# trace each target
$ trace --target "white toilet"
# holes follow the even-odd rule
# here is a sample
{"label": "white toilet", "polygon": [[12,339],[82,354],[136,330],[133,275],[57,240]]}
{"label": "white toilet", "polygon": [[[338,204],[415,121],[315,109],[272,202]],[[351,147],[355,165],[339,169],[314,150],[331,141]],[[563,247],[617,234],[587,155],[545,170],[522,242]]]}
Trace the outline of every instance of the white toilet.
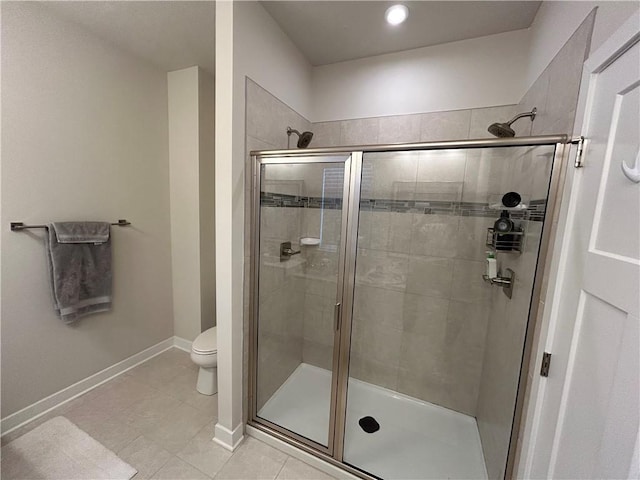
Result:
{"label": "white toilet", "polygon": [[212,395],[217,393],[217,328],[213,327],[201,333],[194,341],[192,345],[191,356],[192,361],[200,367],[197,382],[196,388],[199,393],[206,395]]}

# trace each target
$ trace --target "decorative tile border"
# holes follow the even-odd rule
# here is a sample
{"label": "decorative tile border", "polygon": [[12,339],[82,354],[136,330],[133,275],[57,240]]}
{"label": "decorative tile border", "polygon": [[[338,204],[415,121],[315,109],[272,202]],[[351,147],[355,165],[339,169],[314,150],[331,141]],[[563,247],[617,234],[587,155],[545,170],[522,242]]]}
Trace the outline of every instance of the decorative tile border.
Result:
{"label": "decorative tile border", "polygon": [[[369,199],[360,199],[360,211],[410,213],[493,218],[499,216],[499,210],[490,208],[488,203],[476,202],[409,200]],[[341,209],[343,202],[341,198],[327,198],[300,196],[265,192],[261,192],[261,206],[266,207],[299,208],[306,208]],[[546,200],[540,199],[530,201],[527,209],[522,211],[511,211],[509,216],[513,219],[543,222],[546,210]]]}
{"label": "decorative tile border", "polygon": [[546,203],[547,203],[545,199],[539,199],[537,200],[531,200],[528,207],[527,212],[529,215],[529,220],[534,221],[542,222],[544,219],[546,211]]}

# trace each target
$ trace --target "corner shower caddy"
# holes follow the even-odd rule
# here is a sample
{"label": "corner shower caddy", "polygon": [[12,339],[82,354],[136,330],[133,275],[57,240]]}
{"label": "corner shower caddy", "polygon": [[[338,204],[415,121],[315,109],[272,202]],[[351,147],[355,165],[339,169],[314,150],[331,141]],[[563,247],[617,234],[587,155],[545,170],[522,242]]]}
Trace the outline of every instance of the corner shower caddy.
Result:
{"label": "corner shower caddy", "polygon": [[507,233],[501,233],[497,232],[491,227],[487,229],[487,234],[486,245],[496,252],[504,253],[517,254],[521,253],[522,251],[524,240],[524,231],[522,228],[518,228]]}

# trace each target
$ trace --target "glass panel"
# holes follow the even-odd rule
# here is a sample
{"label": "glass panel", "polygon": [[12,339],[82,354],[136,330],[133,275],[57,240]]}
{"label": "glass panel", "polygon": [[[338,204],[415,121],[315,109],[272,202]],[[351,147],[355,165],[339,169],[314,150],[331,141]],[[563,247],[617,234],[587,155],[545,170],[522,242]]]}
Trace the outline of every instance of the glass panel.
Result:
{"label": "glass panel", "polygon": [[261,166],[260,207],[260,242],[257,375],[256,399],[258,416],[328,448],[334,340],[334,309],[338,296],[338,271],[341,236],[346,157],[330,157],[334,162],[308,163],[266,164]]}
{"label": "glass panel", "polygon": [[[524,344],[555,146],[535,146],[402,152],[365,153],[363,157],[345,435],[344,462],[380,478],[502,478],[505,470]],[[510,299],[501,287],[484,281],[489,256],[495,257],[496,271],[506,277],[508,267],[518,276]],[[493,229],[499,219],[506,229],[494,235]]]}

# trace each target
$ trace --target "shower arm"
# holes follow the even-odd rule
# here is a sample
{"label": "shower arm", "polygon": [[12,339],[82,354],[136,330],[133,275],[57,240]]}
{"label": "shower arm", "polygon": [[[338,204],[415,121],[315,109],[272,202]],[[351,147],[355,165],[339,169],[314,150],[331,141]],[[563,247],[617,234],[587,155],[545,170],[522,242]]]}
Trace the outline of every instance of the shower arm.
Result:
{"label": "shower arm", "polygon": [[293,133],[297,134],[299,138],[301,134],[299,131],[288,126],[287,129],[287,133],[288,137],[287,142],[287,149],[291,148],[290,147],[290,138],[292,134]]}
{"label": "shower arm", "polygon": [[509,126],[519,119],[525,117],[531,117],[532,122],[534,120],[537,113],[537,108],[533,108],[530,112],[521,113],[515,116],[513,119],[505,124]]}

